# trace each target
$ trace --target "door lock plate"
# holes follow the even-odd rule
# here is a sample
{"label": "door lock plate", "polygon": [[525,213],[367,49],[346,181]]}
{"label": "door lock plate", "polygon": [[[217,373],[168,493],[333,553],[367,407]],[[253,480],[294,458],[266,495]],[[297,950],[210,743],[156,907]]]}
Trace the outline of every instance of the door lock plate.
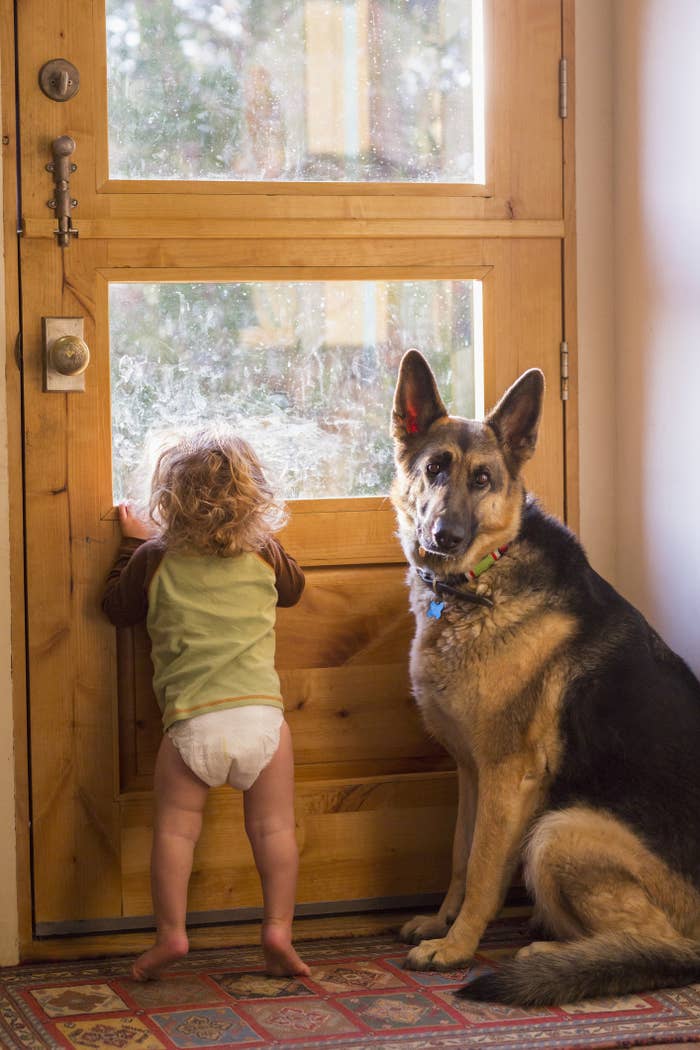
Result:
{"label": "door lock plate", "polygon": [[68,101],[78,92],[80,85],[80,75],[78,69],[66,59],[60,58],[46,62],[39,71],[39,84],[44,94],[52,100],[60,102]]}
{"label": "door lock plate", "polygon": [[85,320],[81,317],[42,317],[43,346],[43,391],[48,392],[73,392],[85,390],[85,372],[89,363],[90,353],[83,337]]}

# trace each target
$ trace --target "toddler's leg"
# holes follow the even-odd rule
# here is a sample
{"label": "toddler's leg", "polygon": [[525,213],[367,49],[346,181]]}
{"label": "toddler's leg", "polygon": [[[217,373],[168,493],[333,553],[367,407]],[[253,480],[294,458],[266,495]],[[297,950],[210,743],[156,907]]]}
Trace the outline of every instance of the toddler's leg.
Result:
{"label": "toddler's leg", "polygon": [[156,940],[154,945],[137,959],[132,969],[132,976],[139,980],[155,979],[168,965],[187,954],[186,914],[188,885],[192,867],[194,848],[201,832],[203,812],[209,788],[185,764],[167,734],[162,741],[157,758],[154,781],[154,821],[151,872],[152,897],[156,921]]}
{"label": "toddler's leg", "polygon": [[262,941],[267,973],[274,975],[307,975],[311,972],[292,947],[292,930],[298,863],[298,853],[295,836],[294,799],[294,773],[291,735],[287,722],[282,722],[279,747],[272,759],[249,790],[244,793],[245,824],[262,884],[264,907]]}

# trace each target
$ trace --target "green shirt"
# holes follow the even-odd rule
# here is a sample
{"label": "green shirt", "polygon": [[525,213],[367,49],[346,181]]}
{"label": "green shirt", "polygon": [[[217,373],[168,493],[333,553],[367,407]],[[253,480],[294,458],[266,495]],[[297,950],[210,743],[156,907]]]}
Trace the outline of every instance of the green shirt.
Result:
{"label": "green shirt", "polygon": [[274,666],[276,605],[295,605],[304,587],[303,572],[275,539],[260,554],[244,552],[230,558],[167,552],[156,539],[134,545],[134,541],[125,541],[107,583],[102,607],[116,626],[127,626],[145,618],[152,645],[153,683],[165,729],[177,721],[216,710],[248,704],[263,704],[283,707],[279,679]]}

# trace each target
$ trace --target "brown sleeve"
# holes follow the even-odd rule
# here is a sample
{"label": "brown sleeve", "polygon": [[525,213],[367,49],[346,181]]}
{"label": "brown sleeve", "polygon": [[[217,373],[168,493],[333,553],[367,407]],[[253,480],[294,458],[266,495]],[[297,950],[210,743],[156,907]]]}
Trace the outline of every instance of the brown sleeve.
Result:
{"label": "brown sleeve", "polygon": [[278,594],[278,605],[284,607],[293,606],[298,602],[303,592],[305,584],[305,576],[295,559],[285,551],[281,544],[272,537],[260,553],[275,571],[275,583]]}
{"label": "brown sleeve", "polygon": [[128,537],[122,540],[115,563],[108,576],[102,601],[102,609],[113,624],[118,627],[126,627],[145,620],[148,608],[148,587],[163,557],[164,549],[158,541],[153,540],[143,541]]}

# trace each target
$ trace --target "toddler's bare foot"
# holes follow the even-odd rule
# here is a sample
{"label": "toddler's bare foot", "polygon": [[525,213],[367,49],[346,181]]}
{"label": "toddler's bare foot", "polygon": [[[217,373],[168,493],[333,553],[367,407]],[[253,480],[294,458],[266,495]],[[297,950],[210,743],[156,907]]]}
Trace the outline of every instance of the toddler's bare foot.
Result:
{"label": "toddler's bare foot", "polygon": [[262,943],[266,973],[272,976],[309,976],[311,972],[309,967],[301,959],[293,947],[291,940],[291,931],[287,925],[263,924],[262,935]]}
{"label": "toddler's bare foot", "polygon": [[187,937],[184,933],[167,933],[158,936],[155,944],[134,962],[131,973],[134,980],[143,981],[157,979],[162,971],[173,963],[187,954],[189,948]]}

